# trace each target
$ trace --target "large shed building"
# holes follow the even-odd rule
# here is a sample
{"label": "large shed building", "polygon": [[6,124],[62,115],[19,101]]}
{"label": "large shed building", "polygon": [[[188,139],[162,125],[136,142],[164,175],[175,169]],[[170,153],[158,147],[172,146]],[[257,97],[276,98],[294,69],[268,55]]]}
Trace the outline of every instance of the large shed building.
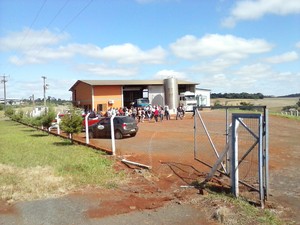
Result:
{"label": "large shed building", "polygon": [[72,93],[72,99],[73,105],[87,110],[106,111],[112,107],[116,108],[123,107],[130,107],[134,100],[140,98],[148,98],[150,103],[153,105],[168,105],[171,110],[175,109],[178,105],[178,94],[187,91],[195,92],[197,83],[187,81],[179,80],[175,78],[170,78],[162,80],[79,80],[69,89]]}

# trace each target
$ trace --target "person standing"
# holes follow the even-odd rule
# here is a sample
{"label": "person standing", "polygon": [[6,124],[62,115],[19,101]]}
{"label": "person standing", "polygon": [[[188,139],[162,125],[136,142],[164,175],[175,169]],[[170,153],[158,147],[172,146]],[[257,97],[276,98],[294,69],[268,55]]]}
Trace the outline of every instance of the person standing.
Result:
{"label": "person standing", "polygon": [[155,106],[154,112],[154,116],[155,122],[158,122],[159,112],[158,108],[156,107]]}

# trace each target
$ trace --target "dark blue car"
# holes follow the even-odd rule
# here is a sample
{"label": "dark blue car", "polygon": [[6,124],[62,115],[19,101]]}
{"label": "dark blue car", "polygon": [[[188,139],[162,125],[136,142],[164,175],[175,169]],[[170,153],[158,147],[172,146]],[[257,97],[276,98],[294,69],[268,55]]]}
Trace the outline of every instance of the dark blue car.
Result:
{"label": "dark blue car", "polygon": [[[128,135],[132,137],[136,136],[136,135],[138,131],[137,121],[131,117],[127,116],[116,116],[113,120],[114,126],[114,130],[115,138],[117,139],[121,139],[125,136]],[[111,119],[110,117],[106,117],[101,119],[98,123],[96,123],[89,127],[89,137],[92,138],[107,137],[111,137]]]}

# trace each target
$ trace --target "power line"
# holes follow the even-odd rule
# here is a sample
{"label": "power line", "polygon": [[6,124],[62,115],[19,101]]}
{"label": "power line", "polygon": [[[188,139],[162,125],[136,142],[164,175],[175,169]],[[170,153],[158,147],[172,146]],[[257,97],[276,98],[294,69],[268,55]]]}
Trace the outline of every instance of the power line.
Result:
{"label": "power line", "polygon": [[63,28],[61,31],[62,32],[71,24],[80,16],[82,12],[84,12],[87,7],[88,9],[88,7],[93,1],[94,0],[90,0],[76,15],[72,18],[71,19]]}
{"label": "power line", "polygon": [[48,24],[47,27],[49,27],[61,13],[66,6],[69,2],[71,0],[66,0],[63,6],[60,8],[56,14]]}
{"label": "power line", "polygon": [[[57,35],[56,33],[55,37],[52,37],[52,39],[53,39],[65,30],[66,30],[68,26],[69,26],[84,12],[89,6],[93,1],[94,0],[90,0],[76,15],[72,17],[69,21],[58,33]],[[60,10],[58,12],[54,17],[50,23],[48,24],[51,24],[54,20],[60,13],[65,7],[69,1],[70,0],[67,0]],[[42,47],[40,47],[37,51],[35,55],[36,58],[40,53],[42,49]]]}
{"label": "power line", "polygon": [[[44,0],[43,4],[40,7],[34,19],[31,23],[30,27],[29,28],[23,37],[19,44],[17,49],[21,49],[21,47],[23,44],[23,43],[28,36],[33,26],[37,20],[39,16],[47,1],[48,0]],[[17,50],[15,50],[14,53],[17,53]],[[26,54],[24,53],[23,53],[22,56]]]}
{"label": "power line", "polygon": [[44,0],[43,4],[42,5],[39,9],[35,17],[26,33],[19,45],[19,49],[18,47],[19,50],[24,41],[27,37],[33,26],[37,20],[39,16],[47,1],[48,0]]}
{"label": "power line", "polygon": [[[59,32],[51,38],[53,39],[58,36],[58,34],[62,33],[64,31],[80,16],[90,5],[93,1],[94,0],[90,0],[78,13],[73,16]],[[46,27],[46,28],[50,26],[61,13],[65,7],[66,7],[70,0],[66,0],[62,7],[61,7],[55,15],[51,20]],[[44,3],[40,9],[35,19],[30,27],[30,30],[33,24],[34,24],[47,0],[45,0]],[[42,49],[41,45],[37,50],[35,54],[35,57],[37,57],[40,53]],[[44,29],[41,36],[43,36],[45,32],[45,30]],[[29,32],[27,32],[27,33],[23,39],[24,40],[26,36],[27,37]],[[33,47],[28,50],[30,50],[34,49],[34,46],[31,46]],[[25,53],[24,52],[21,56],[21,57],[25,55]],[[19,48],[21,46],[20,44]],[[34,42],[33,43],[34,45]]]}

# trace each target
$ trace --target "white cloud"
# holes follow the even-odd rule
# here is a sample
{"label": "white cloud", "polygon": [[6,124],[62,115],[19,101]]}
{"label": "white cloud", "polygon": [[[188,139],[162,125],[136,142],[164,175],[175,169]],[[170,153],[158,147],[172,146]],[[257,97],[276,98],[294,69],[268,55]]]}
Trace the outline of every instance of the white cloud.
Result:
{"label": "white cloud", "polygon": [[83,71],[84,73],[96,75],[98,76],[112,78],[110,77],[114,76],[114,78],[119,77],[125,77],[132,76],[136,75],[138,71],[137,69],[132,67],[128,68],[114,67],[109,67],[105,65],[100,65],[89,63],[91,64],[82,64],[76,67],[76,70]]}
{"label": "white cloud", "polygon": [[95,45],[89,44],[81,44],[73,43],[71,44],[66,45],[68,46],[64,46],[60,47],[60,50],[63,51],[72,53],[73,55],[78,54],[80,55],[89,57],[94,58],[99,58],[101,55],[101,48]]}
{"label": "white cloud", "polygon": [[62,41],[68,39],[69,35],[65,33],[57,34],[53,33],[46,29],[42,30],[33,30],[28,28],[24,28],[21,32],[13,32],[9,33],[6,37],[0,38],[0,51],[8,51],[12,50],[19,51],[32,50],[36,50],[44,46],[47,46],[56,44]]}
{"label": "white cloud", "polygon": [[199,39],[191,35],[187,35],[179,39],[174,43],[171,44],[170,47],[174,54],[179,57],[187,59],[197,59],[201,57],[216,56],[229,59],[241,59],[246,57],[250,54],[257,54],[270,51],[272,48],[271,44],[261,39],[246,39],[230,35],[209,34]]}
{"label": "white cloud", "polygon": [[35,30],[25,29],[21,32],[9,33],[6,37],[0,39],[0,51],[13,51],[14,56],[10,56],[10,62],[16,65],[35,64],[46,63],[51,60],[57,60],[66,59],[78,56],[100,59],[107,61],[114,61],[120,64],[159,64],[163,63],[166,57],[166,51],[160,46],[147,50],[143,50],[136,46],[130,43],[127,43],[119,45],[113,45],[102,48],[92,44],[82,44],[74,43],[63,45],[60,43],[67,38],[69,34],[59,34],[51,33],[48,29],[37,31]]}
{"label": "white cloud", "polygon": [[151,49],[147,51],[143,51],[135,45],[128,43],[121,45],[113,45],[103,48],[100,53],[100,57],[107,60],[115,60],[119,63],[124,64],[136,64],[140,63],[151,64],[159,64],[163,62],[166,56],[166,52],[163,48],[159,46],[155,48]]}
{"label": "white cloud", "polygon": [[20,56],[16,56],[16,55],[10,57],[9,60],[11,63],[19,66],[27,64],[39,64],[48,62],[50,60],[58,60],[70,58],[75,55],[74,54],[74,53],[70,51],[66,51],[66,49],[64,48],[56,48],[58,49],[52,48],[54,49],[48,48],[39,48],[41,49],[36,49],[25,51]]}
{"label": "white cloud", "polygon": [[180,80],[182,80],[186,79],[186,75],[185,73],[172,70],[160,70],[162,71],[158,71],[154,76],[154,79],[161,79],[172,78],[170,77],[176,78]]}
{"label": "white cloud", "polygon": [[[43,98],[43,81],[40,76],[38,78],[26,77],[26,80],[22,80],[21,78],[11,77],[7,85],[7,91],[8,89],[7,96],[9,98],[23,98],[27,99],[34,94],[35,99],[39,98]],[[71,86],[77,81],[75,80],[69,80],[61,78],[59,79],[59,83],[57,78],[52,78],[49,76],[47,76],[46,83],[49,85],[46,91],[46,98],[49,96],[62,99],[69,100],[71,96],[71,92],[68,91]]]}
{"label": "white cloud", "polygon": [[269,63],[276,64],[288,62],[294,61],[298,59],[299,58],[298,54],[294,51],[290,52],[288,52],[283,54],[271,57],[265,59],[265,61]]}
{"label": "white cloud", "polygon": [[237,22],[241,20],[254,20],[258,19],[262,17],[266,14],[273,14],[282,16],[292,14],[300,13],[300,1],[294,0],[243,0],[241,1],[237,1],[230,13],[230,16],[226,18],[222,21],[222,25],[226,27],[234,27]]}
{"label": "white cloud", "polygon": [[200,65],[194,66],[190,69],[193,71],[208,74],[219,74],[223,73],[226,69],[238,63],[238,61],[234,59],[230,59],[218,58],[211,61],[202,61],[202,63]]}
{"label": "white cloud", "polygon": [[273,74],[275,74],[274,73],[269,65],[262,64],[260,63],[255,63],[257,64],[246,65],[237,70],[234,74],[239,75],[239,79],[241,77],[246,77],[259,78],[261,79],[269,76]]}

